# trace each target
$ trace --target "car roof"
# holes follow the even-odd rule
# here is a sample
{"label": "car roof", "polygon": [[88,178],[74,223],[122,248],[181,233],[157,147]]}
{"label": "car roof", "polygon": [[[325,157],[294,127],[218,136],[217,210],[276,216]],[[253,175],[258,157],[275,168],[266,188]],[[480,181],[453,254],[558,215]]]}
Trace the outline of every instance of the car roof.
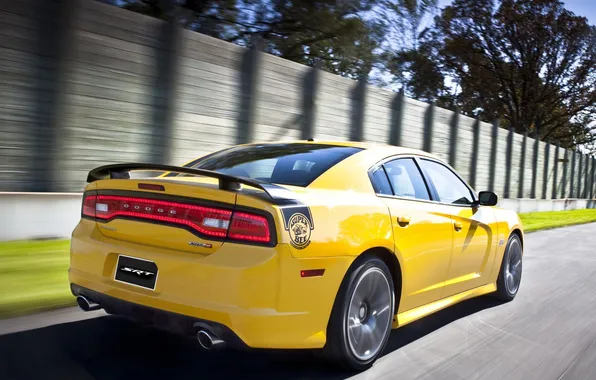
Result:
{"label": "car roof", "polygon": [[418,149],[401,146],[396,146],[382,143],[374,142],[348,141],[340,140],[316,140],[293,140],[264,142],[258,142],[242,144],[248,146],[252,145],[275,144],[290,144],[295,143],[314,144],[339,146],[354,147],[363,149],[363,152],[358,153],[359,156],[367,156],[367,160],[378,161],[390,156],[407,154],[423,156],[443,161],[441,158],[428,152]]}

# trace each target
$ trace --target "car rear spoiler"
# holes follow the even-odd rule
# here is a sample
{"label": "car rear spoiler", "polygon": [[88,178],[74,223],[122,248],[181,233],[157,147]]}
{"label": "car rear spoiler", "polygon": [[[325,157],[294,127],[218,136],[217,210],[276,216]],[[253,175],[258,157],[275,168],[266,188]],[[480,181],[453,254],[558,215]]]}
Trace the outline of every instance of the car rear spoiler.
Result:
{"label": "car rear spoiler", "polygon": [[262,181],[229,175],[209,170],[167,165],[140,163],[126,163],[122,164],[114,164],[102,166],[91,170],[88,174],[87,179],[88,183],[104,179],[130,179],[130,171],[156,171],[171,172],[216,178],[219,180],[219,187],[221,190],[234,191],[240,189],[240,184],[244,184],[256,188],[263,190],[273,201],[282,201],[295,200],[296,198],[293,192],[283,187]]}

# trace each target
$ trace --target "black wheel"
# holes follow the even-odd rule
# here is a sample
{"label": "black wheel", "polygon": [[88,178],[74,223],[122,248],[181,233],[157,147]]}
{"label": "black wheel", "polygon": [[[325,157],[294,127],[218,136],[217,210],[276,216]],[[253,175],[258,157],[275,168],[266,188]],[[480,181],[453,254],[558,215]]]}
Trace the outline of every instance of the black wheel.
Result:
{"label": "black wheel", "polygon": [[508,302],[514,299],[519,290],[522,274],[522,262],[523,254],[521,240],[515,233],[508,240],[506,249],[503,258],[497,282],[497,290],[495,294],[500,300]]}
{"label": "black wheel", "polygon": [[390,336],[394,305],[394,288],[392,278],[389,270],[383,261],[373,256],[368,256],[361,258],[347,274],[341,286],[332,311],[327,333],[327,343],[324,350],[329,357],[342,367],[346,369],[360,371],[370,367],[382,352]]}

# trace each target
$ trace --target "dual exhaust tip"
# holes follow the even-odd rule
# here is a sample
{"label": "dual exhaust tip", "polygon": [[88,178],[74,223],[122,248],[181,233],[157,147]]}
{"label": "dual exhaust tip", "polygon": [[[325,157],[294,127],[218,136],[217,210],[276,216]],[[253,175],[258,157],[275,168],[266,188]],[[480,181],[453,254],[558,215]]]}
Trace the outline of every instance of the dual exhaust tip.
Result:
{"label": "dual exhaust tip", "polygon": [[[225,346],[225,342],[207,330],[201,328],[197,333],[196,337],[201,347],[206,350],[209,350],[217,348],[221,348]],[[76,297],[77,303],[82,310],[86,312],[98,310],[102,308],[101,305],[81,295]]]}
{"label": "dual exhaust tip", "polygon": [[102,308],[101,305],[90,300],[83,296],[80,295],[76,297],[76,299],[77,303],[82,310],[87,312],[89,311],[93,311],[98,310]]}
{"label": "dual exhaust tip", "polygon": [[208,350],[225,347],[225,342],[217,337],[207,330],[202,329],[197,332],[197,339],[200,345],[203,349]]}

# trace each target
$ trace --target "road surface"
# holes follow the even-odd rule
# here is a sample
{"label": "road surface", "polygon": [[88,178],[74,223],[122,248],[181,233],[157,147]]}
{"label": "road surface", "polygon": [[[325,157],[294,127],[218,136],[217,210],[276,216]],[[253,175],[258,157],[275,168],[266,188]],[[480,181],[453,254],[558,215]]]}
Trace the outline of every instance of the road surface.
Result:
{"label": "road surface", "polygon": [[596,379],[596,224],[591,224],[527,234],[522,285],[516,300],[507,304],[499,304],[486,297],[468,301],[394,331],[384,356],[369,370],[359,374],[338,373],[306,352],[259,352],[243,353],[234,351],[206,352],[201,350],[196,343],[161,331],[139,327],[125,319],[109,316],[102,312],[84,313],[74,308],[14,319],[0,321],[0,379],[11,379],[192,379],[248,378],[269,379],[470,379],[536,379],[543,380]]}

